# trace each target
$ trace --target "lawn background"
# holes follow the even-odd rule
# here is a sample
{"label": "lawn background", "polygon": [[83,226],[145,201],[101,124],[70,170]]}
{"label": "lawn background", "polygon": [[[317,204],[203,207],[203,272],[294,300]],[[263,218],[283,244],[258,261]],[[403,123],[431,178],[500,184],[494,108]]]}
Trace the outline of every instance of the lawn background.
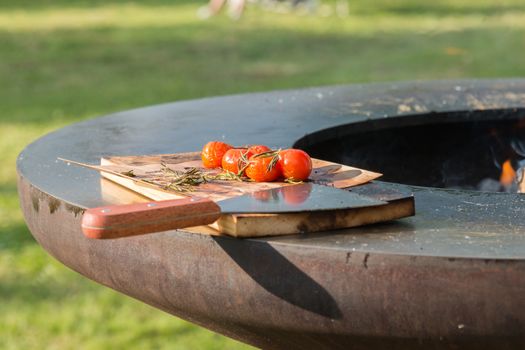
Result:
{"label": "lawn background", "polygon": [[120,110],[177,100],[236,93],[332,84],[420,79],[513,77],[525,75],[525,4],[522,0],[504,1],[475,0],[399,1],[349,0],[349,15],[345,17],[272,13],[250,3],[242,20],[234,22],[224,15],[205,21],[196,18],[196,11],[204,2],[156,0],[144,1],[92,0],[0,0],[0,164],[0,262],[0,349],[239,349],[248,347],[178,319],[89,281],[59,264],[39,247],[28,232],[18,205],[15,164],[16,156],[29,142],[50,131],[71,123]]}

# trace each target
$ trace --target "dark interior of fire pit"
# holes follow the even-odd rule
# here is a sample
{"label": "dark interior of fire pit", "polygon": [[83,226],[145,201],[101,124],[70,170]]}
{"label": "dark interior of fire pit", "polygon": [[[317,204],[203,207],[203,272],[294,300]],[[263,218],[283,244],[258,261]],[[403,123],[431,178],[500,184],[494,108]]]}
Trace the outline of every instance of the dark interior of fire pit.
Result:
{"label": "dark interior of fire pit", "polygon": [[[525,165],[525,111],[521,109],[494,110],[442,113],[433,113],[401,117],[393,117],[345,125],[311,134],[298,141],[295,146],[304,149],[315,157],[384,173],[383,181],[431,187],[452,188],[487,191],[516,191],[516,179],[511,183],[501,184],[502,169],[511,167],[518,172],[518,180],[521,173],[520,167]],[[503,177],[508,179],[509,173]]]}

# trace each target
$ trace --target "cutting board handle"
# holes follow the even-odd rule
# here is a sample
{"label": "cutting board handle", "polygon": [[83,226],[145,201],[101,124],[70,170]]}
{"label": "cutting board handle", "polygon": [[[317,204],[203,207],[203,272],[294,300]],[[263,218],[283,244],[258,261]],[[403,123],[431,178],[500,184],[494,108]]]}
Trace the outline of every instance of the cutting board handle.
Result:
{"label": "cutting board handle", "polygon": [[185,198],[180,199],[133,204],[100,207],[86,210],[83,216],[81,225],[84,235],[90,238],[100,239],[119,238],[187,227],[211,224],[219,218],[221,214],[220,207],[211,200],[204,198]]}

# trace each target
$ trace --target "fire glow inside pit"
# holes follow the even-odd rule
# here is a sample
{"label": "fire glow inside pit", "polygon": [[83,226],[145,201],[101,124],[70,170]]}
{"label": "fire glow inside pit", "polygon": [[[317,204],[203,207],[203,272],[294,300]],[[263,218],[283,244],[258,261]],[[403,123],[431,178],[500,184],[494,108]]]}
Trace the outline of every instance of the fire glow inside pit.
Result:
{"label": "fire glow inside pit", "polygon": [[[305,144],[304,140],[299,140],[295,146],[304,148],[314,156],[320,158],[382,172],[384,181],[420,186],[495,192],[518,192],[522,177],[525,155],[525,110],[508,109],[477,111],[436,113],[419,115],[351,124],[320,132],[325,139],[318,143]],[[308,135],[310,140],[322,135]]]}

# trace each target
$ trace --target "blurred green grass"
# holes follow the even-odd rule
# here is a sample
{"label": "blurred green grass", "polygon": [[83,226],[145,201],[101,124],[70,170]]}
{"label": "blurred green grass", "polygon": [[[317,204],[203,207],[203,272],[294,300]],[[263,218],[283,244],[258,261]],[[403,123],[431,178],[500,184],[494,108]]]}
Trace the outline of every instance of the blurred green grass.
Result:
{"label": "blurred green grass", "polygon": [[47,255],[30,236],[18,207],[15,164],[16,155],[32,140],[63,125],[115,111],[170,101],[234,93],[341,83],[473,77],[483,78],[524,76],[525,72],[523,57],[525,46],[525,4],[522,0],[496,1],[443,0],[428,2],[411,0],[349,1],[349,16],[342,18],[270,13],[250,4],[241,21],[233,22],[223,15],[204,22],[196,18],[196,10],[203,2],[159,0],[142,1],[110,0],[0,0],[0,162],[4,165],[0,169],[0,349],[234,349],[246,346],[185,322],[91,282],[67,269]]}

